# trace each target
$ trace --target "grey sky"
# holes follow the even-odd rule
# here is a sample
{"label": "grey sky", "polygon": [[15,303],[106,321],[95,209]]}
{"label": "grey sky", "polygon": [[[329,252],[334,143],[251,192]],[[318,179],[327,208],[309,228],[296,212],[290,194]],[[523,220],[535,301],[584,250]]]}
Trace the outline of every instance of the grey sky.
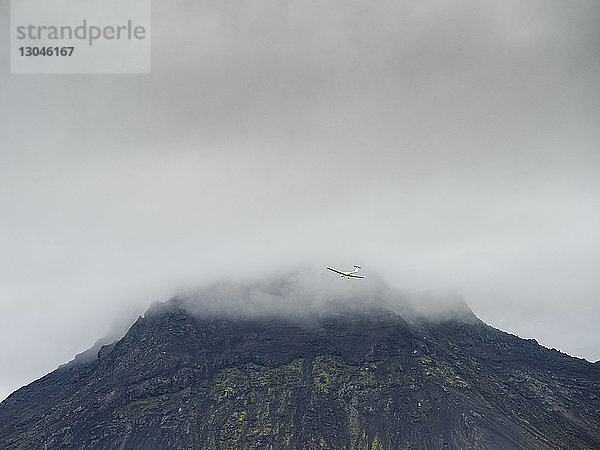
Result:
{"label": "grey sky", "polygon": [[[600,277],[600,4],[596,1],[536,1],[340,2],[322,1],[182,1],[153,3],[152,74],[136,76],[10,75],[7,32],[0,39],[0,343],[0,397],[65,362],[104,334],[142,312],[151,301],[165,298],[178,289],[213,281],[229,271],[243,271],[241,277],[250,278],[303,264],[349,266],[357,262],[382,275],[392,285],[409,290],[446,289],[460,293],[479,317],[494,326],[592,360],[599,360]],[[2,27],[8,29],[8,1],[0,3]]]}

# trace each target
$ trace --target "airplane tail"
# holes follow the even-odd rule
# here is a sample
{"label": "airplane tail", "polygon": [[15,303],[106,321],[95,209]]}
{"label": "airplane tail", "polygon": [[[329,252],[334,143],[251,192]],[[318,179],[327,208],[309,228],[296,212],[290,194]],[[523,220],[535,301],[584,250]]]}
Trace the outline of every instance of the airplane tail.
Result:
{"label": "airplane tail", "polygon": [[358,270],[362,268],[362,267],[358,265],[354,265],[353,267],[355,268],[354,272],[358,272]]}

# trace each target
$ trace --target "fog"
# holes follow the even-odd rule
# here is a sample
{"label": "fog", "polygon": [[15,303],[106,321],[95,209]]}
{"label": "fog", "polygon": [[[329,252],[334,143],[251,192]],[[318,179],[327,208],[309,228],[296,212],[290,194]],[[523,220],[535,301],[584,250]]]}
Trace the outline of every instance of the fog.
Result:
{"label": "fog", "polygon": [[[120,332],[153,302],[224,279],[252,282],[299,267],[322,271],[325,265],[348,269],[355,263],[404,292],[440,291],[457,293],[485,323],[593,361],[599,360],[600,278],[600,57],[600,6],[599,2],[520,1],[384,2],[376,6],[368,2],[184,1],[153,3],[151,75],[10,75],[7,32],[0,37],[0,347],[0,398],[65,362],[103,336]],[[0,22],[8,28],[8,2],[0,3]],[[332,275],[328,283],[348,283]]]}
{"label": "fog", "polygon": [[[180,290],[173,298],[165,302],[154,302],[147,312],[151,314],[164,308],[182,310],[195,317],[240,320],[259,320],[263,318],[272,318],[309,323],[317,323],[324,317],[355,312],[393,311],[405,320],[418,325],[421,321],[433,322],[456,320],[467,323],[480,323],[460,296],[455,293],[430,291],[412,292],[391,287],[377,274],[371,273],[361,279],[344,278],[322,269],[308,266],[304,266],[291,271],[276,271],[257,280],[241,280],[230,277],[221,279],[198,288]],[[332,281],[332,277],[343,278],[339,281]]]}

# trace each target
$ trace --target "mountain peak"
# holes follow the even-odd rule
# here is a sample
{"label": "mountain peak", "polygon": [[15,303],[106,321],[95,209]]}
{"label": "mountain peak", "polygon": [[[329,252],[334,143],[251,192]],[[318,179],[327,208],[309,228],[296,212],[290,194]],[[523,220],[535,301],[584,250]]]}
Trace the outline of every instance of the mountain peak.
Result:
{"label": "mountain peak", "polygon": [[328,272],[306,269],[293,271],[262,279],[248,282],[230,281],[223,281],[181,293],[167,302],[157,302],[150,307],[149,312],[153,313],[156,309],[167,308],[179,309],[199,317],[219,317],[240,318],[276,316],[293,320],[305,320],[311,318],[317,318],[346,311],[366,311],[389,310],[395,312],[408,321],[439,321],[453,320],[473,322],[479,321],[464,300],[456,294],[427,292],[414,293],[393,289],[381,277],[371,273],[367,279],[355,280],[339,279]]}

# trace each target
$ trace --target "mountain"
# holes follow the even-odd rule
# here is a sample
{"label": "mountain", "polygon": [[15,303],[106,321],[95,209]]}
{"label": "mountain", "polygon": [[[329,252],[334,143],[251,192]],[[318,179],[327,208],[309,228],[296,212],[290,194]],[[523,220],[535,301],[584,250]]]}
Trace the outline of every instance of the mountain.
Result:
{"label": "mountain", "polygon": [[411,298],[380,286],[363,288],[343,280],[341,290],[333,291],[282,279],[276,282],[229,286],[219,285],[151,306],[118,341],[88,352],[16,392],[0,404],[0,449],[68,447],[87,448],[409,448],[600,448],[600,366],[538,345],[535,340],[525,340],[483,324],[460,300],[437,302],[425,296]]}

